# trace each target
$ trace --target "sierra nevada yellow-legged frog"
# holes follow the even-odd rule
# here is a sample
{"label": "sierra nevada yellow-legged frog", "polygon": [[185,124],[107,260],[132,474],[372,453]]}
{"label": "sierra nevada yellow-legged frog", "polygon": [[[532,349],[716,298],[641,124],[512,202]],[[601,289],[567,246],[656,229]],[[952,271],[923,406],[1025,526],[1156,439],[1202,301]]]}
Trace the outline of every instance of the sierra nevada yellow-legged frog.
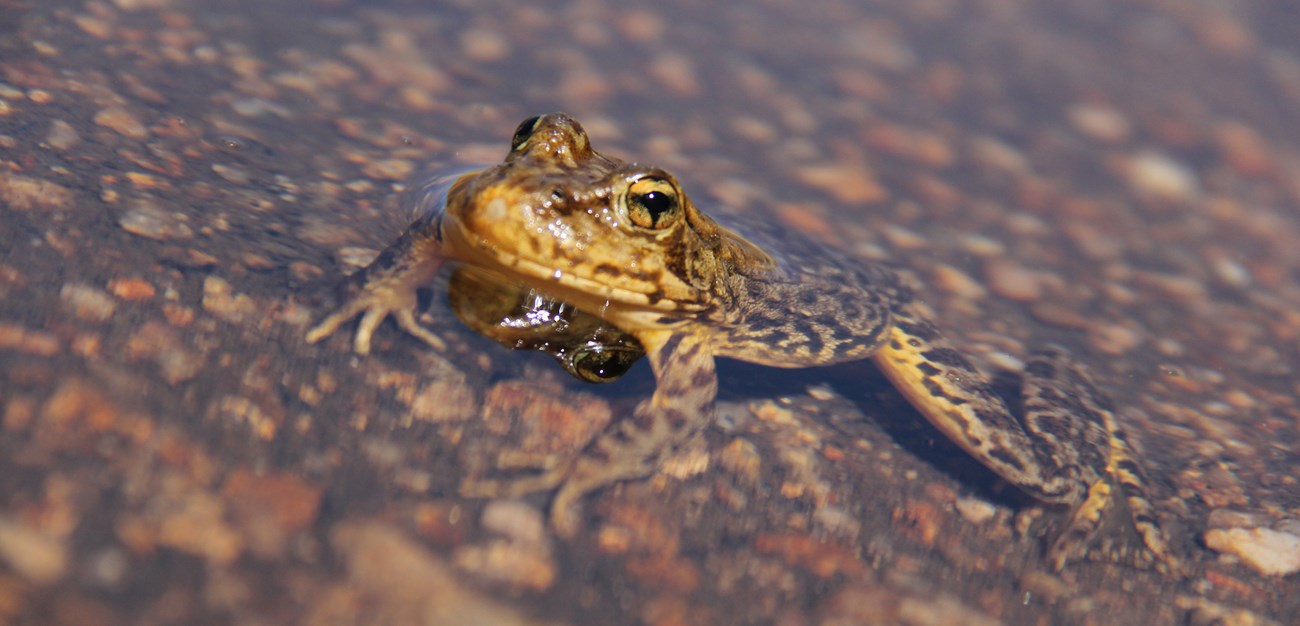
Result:
{"label": "sierra nevada yellow-legged frog", "polygon": [[[911,291],[888,269],[827,255],[772,254],[714,221],[695,207],[670,172],[610,158],[592,149],[583,128],[568,115],[552,114],[528,119],[518,127],[504,162],[460,178],[446,192],[444,207],[421,217],[354,280],[350,300],[308,332],[307,341],[317,342],[360,314],[353,350],[365,355],[380,321],[391,316],[402,329],[441,350],[442,340],[415,321],[416,289],[429,284],[446,262],[460,262],[468,280],[532,290],[555,305],[574,308],[596,341],[562,332],[552,339],[580,347],[549,350],[578,375],[591,373],[582,363],[603,346],[615,346],[614,378],[644,352],[657,380],[656,391],[571,460],[524,480],[470,486],[476,495],[507,496],[556,488],[550,516],[558,532],[571,533],[578,527],[577,505],[584,494],[619,481],[647,475],[678,446],[710,424],[717,387],[715,356],[779,367],[803,367],[870,358],[920,413],[973,457],[1037,500],[1070,507],[1070,516],[1047,552],[1054,568],[1090,553],[1138,564],[1175,565],[1143,489],[1142,475],[1107,403],[1091,382],[1056,349],[1029,358],[1023,384],[1023,414],[1019,419],[915,305]],[[506,290],[507,301],[521,292]]]}

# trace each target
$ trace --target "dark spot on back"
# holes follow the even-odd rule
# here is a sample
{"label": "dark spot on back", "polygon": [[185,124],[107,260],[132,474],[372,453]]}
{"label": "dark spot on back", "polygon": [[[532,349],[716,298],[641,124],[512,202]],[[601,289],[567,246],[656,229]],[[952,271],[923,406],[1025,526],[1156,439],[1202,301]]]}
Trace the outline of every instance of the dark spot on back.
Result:
{"label": "dark spot on back", "polygon": [[948,348],[936,348],[924,352],[921,356],[927,360],[939,364],[966,370],[971,369],[962,355],[954,349]]}
{"label": "dark spot on back", "polygon": [[931,377],[941,373],[943,371],[927,362],[921,362],[916,367],[924,376]]}

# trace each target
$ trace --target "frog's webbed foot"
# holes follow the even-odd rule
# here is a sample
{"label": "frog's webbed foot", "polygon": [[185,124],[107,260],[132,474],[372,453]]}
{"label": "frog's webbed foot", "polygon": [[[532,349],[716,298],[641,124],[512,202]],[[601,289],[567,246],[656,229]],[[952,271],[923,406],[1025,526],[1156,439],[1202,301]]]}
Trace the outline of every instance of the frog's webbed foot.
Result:
{"label": "frog's webbed foot", "polygon": [[550,521],[560,536],[571,537],[581,528],[581,501],[588,494],[618,482],[650,474],[683,443],[688,441],[711,421],[717,382],[712,353],[702,340],[689,336],[674,336],[648,354],[656,376],[657,387],[653,397],[639,404],[632,415],[617,422],[570,461],[558,464],[537,475],[510,481],[476,481],[462,485],[462,496],[514,497],[558,487],[550,505]]}
{"label": "frog's webbed foot", "polygon": [[1073,468],[1073,478],[1087,493],[1076,501],[1064,526],[1048,548],[1048,562],[1058,571],[1071,561],[1086,558],[1124,563],[1139,567],[1153,567],[1169,573],[1181,573],[1182,565],[1171,553],[1146,491],[1146,478],[1118,424],[1111,404],[1086,374],[1058,348],[1049,348],[1031,356],[1024,371],[1023,390],[1026,427],[1050,453],[1068,462],[1064,465]]}
{"label": "frog's webbed foot", "polygon": [[359,354],[369,354],[373,334],[383,320],[391,316],[401,329],[439,350],[445,348],[444,342],[435,334],[417,322],[414,315],[418,305],[417,290],[431,281],[444,261],[429,245],[413,245],[424,241],[414,236],[412,229],[359,274],[344,304],[308,331],[306,338],[307,343],[315,343],[336,332],[341,326],[357,316],[362,315],[353,341],[354,351]]}

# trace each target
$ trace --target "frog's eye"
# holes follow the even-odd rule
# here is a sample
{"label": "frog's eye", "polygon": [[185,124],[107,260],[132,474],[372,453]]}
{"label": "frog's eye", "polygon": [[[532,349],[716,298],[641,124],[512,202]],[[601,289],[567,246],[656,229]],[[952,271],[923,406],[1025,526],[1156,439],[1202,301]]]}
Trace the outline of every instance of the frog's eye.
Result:
{"label": "frog's eye", "polygon": [[628,219],[636,226],[648,229],[664,229],[675,223],[682,213],[678,191],[672,183],[665,179],[654,177],[645,177],[635,181],[628,187],[625,200]]}
{"label": "frog's eye", "polygon": [[572,353],[568,360],[557,355],[563,365],[577,378],[590,383],[605,383],[612,382],[623,376],[644,354],[643,350],[624,346],[604,345],[594,341]]}
{"label": "frog's eye", "polygon": [[531,136],[541,116],[534,116],[523,121],[516,129],[511,142],[511,151],[519,149]]}

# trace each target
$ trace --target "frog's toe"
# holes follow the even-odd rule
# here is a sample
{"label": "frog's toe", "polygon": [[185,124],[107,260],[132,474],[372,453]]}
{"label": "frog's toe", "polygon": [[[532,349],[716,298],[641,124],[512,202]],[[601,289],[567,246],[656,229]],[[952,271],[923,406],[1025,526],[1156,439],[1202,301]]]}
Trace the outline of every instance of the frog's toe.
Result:
{"label": "frog's toe", "polygon": [[1140,493],[1128,493],[1125,482],[1107,474],[1091,486],[1085,500],[1071,511],[1070,517],[1049,548],[1048,561],[1058,571],[1064,568],[1068,563],[1085,559],[1120,563],[1139,568],[1154,568],[1167,573],[1180,573],[1183,567],[1172,555],[1150,504]]}
{"label": "frog's toe", "polygon": [[437,350],[443,350],[446,346],[442,339],[416,321],[413,310],[409,309],[401,309],[393,312],[394,318],[400,328]]}
{"label": "frog's toe", "polygon": [[535,493],[553,489],[565,480],[567,473],[567,467],[550,470],[537,475],[512,479],[490,479],[468,480],[462,483],[459,491],[462,496],[472,498],[515,498]]}
{"label": "frog's toe", "polygon": [[413,299],[400,299],[384,298],[374,294],[362,294],[331,314],[307,332],[306,339],[307,343],[315,343],[336,332],[341,327],[356,316],[362,315],[353,338],[353,349],[357,354],[366,355],[370,352],[373,335],[385,318],[392,316],[399,327],[437,350],[445,349],[445,343],[433,332],[419,324],[415,319]]}
{"label": "frog's toe", "polygon": [[582,510],[582,500],[585,493],[578,489],[568,489],[567,485],[557,492],[550,505],[550,522],[558,536],[565,538],[574,537],[581,528]]}
{"label": "frog's toe", "polygon": [[308,343],[313,344],[333,334],[344,324],[364,310],[364,302],[353,301],[329,315],[308,331],[305,338]]}

